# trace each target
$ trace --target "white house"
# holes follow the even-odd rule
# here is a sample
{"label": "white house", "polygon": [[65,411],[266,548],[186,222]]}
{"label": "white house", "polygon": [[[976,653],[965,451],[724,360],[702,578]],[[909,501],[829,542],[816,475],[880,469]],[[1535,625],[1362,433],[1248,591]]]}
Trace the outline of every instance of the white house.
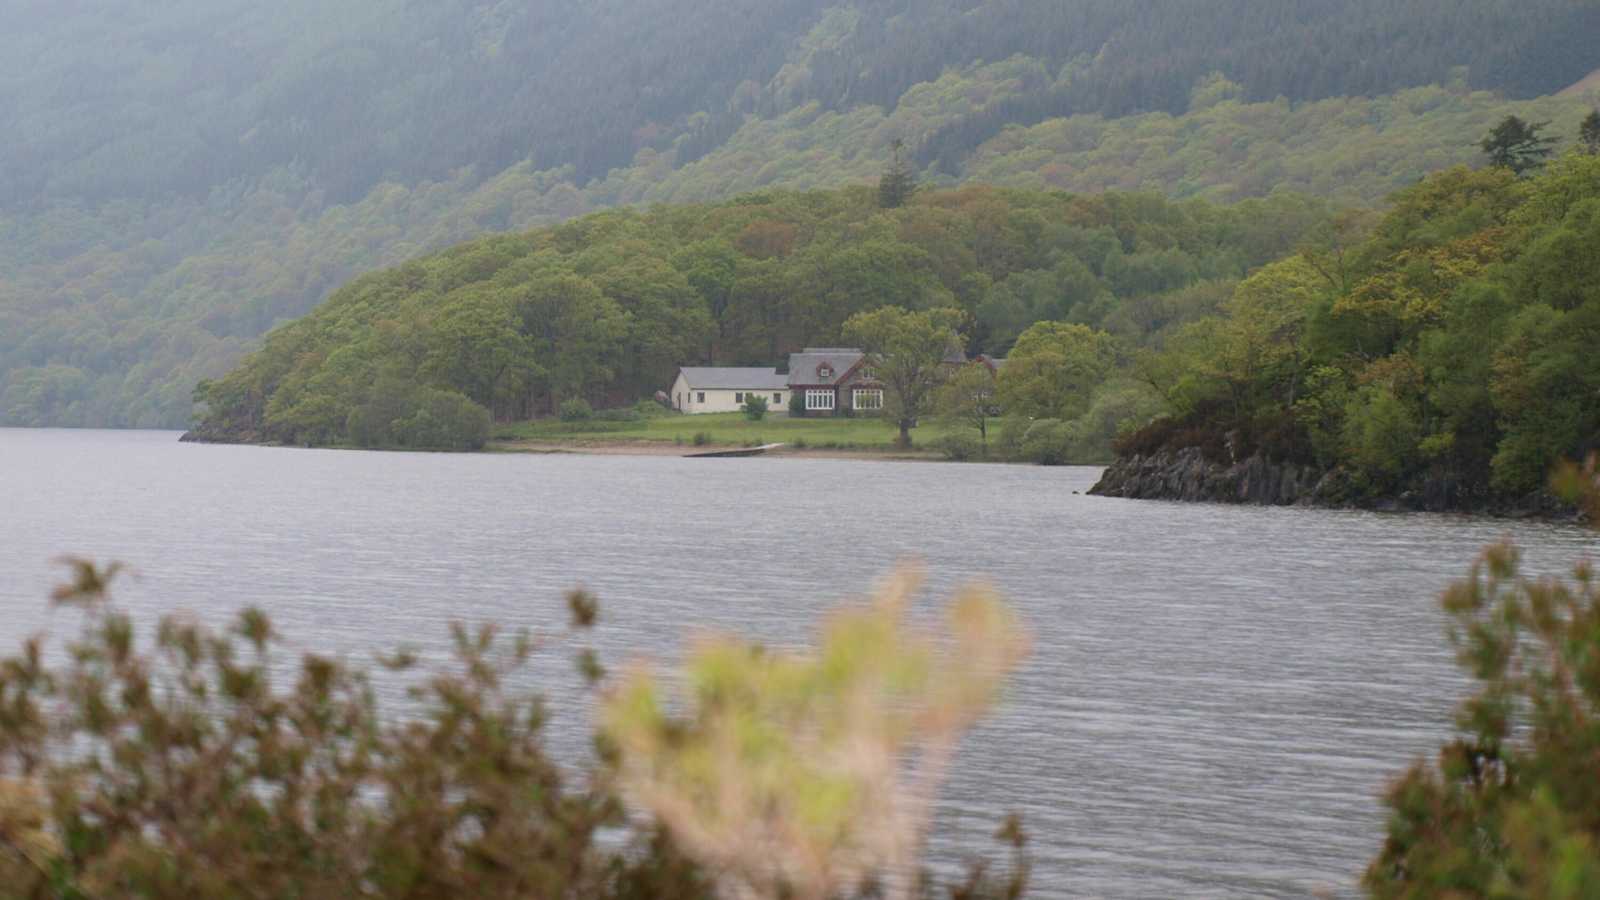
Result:
{"label": "white house", "polygon": [[788,379],[771,368],[704,367],[686,367],[680,369],[669,396],[673,408],[687,414],[735,412],[740,410],[750,395],[764,396],[773,412],[785,411],[789,396]]}

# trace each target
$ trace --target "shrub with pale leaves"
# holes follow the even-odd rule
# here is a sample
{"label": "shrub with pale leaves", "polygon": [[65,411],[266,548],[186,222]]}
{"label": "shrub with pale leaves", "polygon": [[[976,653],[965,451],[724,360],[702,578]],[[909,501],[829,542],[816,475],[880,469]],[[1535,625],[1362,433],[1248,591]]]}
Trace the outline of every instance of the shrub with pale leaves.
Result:
{"label": "shrub with pale leaves", "polygon": [[[661,819],[679,845],[709,871],[724,873],[720,885],[732,897],[820,900],[878,886],[890,900],[915,896],[920,890],[921,853],[937,795],[962,736],[997,702],[1005,679],[1027,653],[1028,639],[1019,621],[991,591],[971,587],[960,592],[949,608],[943,635],[913,624],[908,615],[921,577],[904,570],[882,584],[869,605],[836,612],[826,623],[815,649],[791,652],[771,650],[731,637],[700,640],[681,674],[688,694],[680,713],[661,677],[639,668],[610,695],[604,710],[606,730],[619,747],[625,795]],[[1020,892],[1027,868],[1021,864],[994,893],[1011,897]]]}

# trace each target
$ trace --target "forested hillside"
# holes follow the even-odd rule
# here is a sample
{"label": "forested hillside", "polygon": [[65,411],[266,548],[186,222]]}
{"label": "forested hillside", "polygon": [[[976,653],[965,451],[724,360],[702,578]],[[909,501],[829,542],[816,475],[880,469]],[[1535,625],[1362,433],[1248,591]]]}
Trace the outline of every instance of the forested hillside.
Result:
{"label": "forested hillside", "polygon": [[947,124],[921,148],[926,159],[953,160],[1009,124],[1079,113],[1183,112],[1198,79],[1216,70],[1244,86],[1245,100],[1375,94],[1447,80],[1457,66],[1469,66],[1470,84],[1521,98],[1553,93],[1599,67],[1590,38],[1600,31],[1600,7],[1568,0],[1297,0],[1143,0],[856,0],[603,0],[595,3],[366,0],[292,0],[269,7],[232,0],[188,0],[154,5],[126,0],[87,5],[8,0],[0,8],[9,26],[0,68],[4,91],[0,203],[39,198],[205,196],[217,185],[292,164],[336,200],[356,200],[381,181],[436,180],[465,165],[496,171],[530,158],[544,169],[572,163],[580,182],[629,163],[639,148],[667,149],[680,139],[709,151],[749,113],[778,114],[814,101],[826,109],[894,105],[914,85],[935,80],[949,67],[1025,54],[1052,76],[997,108]]}
{"label": "forested hillside", "polygon": [[1517,501],[1543,489],[1555,464],[1600,449],[1600,260],[1600,155],[1572,153],[1530,179],[1503,169],[1449,169],[1398,195],[1390,212],[1367,228],[1349,220],[1303,251],[1254,273],[1214,315],[1183,326],[1137,365],[1144,382],[1160,389],[1173,415],[1123,442],[1126,456],[1197,448],[1216,464],[1257,455],[1273,463],[1297,463],[1334,476],[1319,486],[1316,501],[1341,502],[1399,498],[1426,508],[1476,508]]}
{"label": "forested hillside", "polygon": [[828,187],[875,178],[892,140],[904,139],[924,178],[1096,191],[1112,187],[1224,199],[1265,195],[1281,186],[1342,199],[1372,200],[1434,168],[1470,160],[1483,129],[1510,110],[1569,134],[1589,104],[1585,98],[1539,99],[1600,67],[1589,36],[1600,31],[1600,7],[1561,0],[1426,2],[1233,0],[938,0],[934,2],[783,0],[605,0],[595,3],[369,0],[286,0],[269,8],[233,0],[72,4],[0,0],[0,320],[0,424],[180,425],[188,419],[193,382],[223,373],[274,324],[301,315],[354,275],[488,232],[520,229],[616,204],[719,199],[750,188]]}
{"label": "forested hillside", "polygon": [[451,445],[450,432],[485,426],[490,412],[502,419],[548,414],[563,400],[580,399],[599,405],[631,403],[664,387],[680,364],[772,364],[802,346],[835,343],[851,314],[891,305],[909,309],[954,307],[966,312],[965,340],[970,352],[1004,356],[1026,328],[1040,320],[1068,320],[1109,330],[1136,348],[1183,323],[1211,314],[1246,272],[1282,255],[1330,220],[1322,204],[1286,195],[1224,207],[1121,193],[1086,197],[980,188],[924,193],[907,207],[880,211],[873,191],[857,188],[813,193],[767,192],[712,206],[691,205],[599,213],[525,234],[485,238],[354,281],[311,315],[277,330],[235,371],[200,388],[209,409],[197,432],[205,439],[427,446]]}

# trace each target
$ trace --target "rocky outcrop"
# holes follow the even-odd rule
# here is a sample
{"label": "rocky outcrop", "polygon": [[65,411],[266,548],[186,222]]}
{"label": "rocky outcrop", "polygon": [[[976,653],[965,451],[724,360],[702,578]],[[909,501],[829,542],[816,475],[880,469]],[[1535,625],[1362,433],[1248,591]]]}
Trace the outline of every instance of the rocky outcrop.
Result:
{"label": "rocky outcrop", "polygon": [[178,441],[185,443],[238,444],[257,443],[257,441],[247,440],[239,436],[223,432],[198,427],[183,434]]}
{"label": "rocky outcrop", "polygon": [[268,442],[259,429],[230,422],[202,422],[180,436],[180,442],[191,443],[232,444],[264,444]]}
{"label": "rocky outcrop", "polygon": [[1258,455],[1227,466],[1207,459],[1199,448],[1184,449],[1121,458],[1108,468],[1090,494],[1113,497],[1266,505],[1314,504],[1328,502],[1319,498],[1332,488],[1327,474],[1307,466],[1271,462]]}
{"label": "rocky outcrop", "polygon": [[1108,467],[1089,494],[1108,497],[1281,506],[1291,505],[1405,511],[1467,512],[1517,518],[1529,517],[1563,519],[1575,517],[1578,511],[1543,491],[1516,499],[1497,498],[1469,491],[1453,479],[1433,476],[1396,495],[1374,496],[1359,489],[1342,469],[1327,471],[1301,464],[1273,462],[1257,454],[1228,464],[1208,459],[1199,447],[1123,457]]}

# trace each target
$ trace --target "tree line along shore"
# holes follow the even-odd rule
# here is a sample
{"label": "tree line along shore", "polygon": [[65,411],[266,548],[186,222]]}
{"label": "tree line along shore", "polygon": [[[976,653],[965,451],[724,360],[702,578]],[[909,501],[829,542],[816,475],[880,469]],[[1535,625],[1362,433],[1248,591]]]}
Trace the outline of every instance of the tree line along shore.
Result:
{"label": "tree line along shore", "polygon": [[[312,314],[276,330],[235,370],[195,391],[205,406],[193,438],[294,444],[474,449],[502,435],[606,434],[735,440],[723,430],[661,425],[647,399],[682,365],[767,365],[802,345],[860,344],[880,366],[934,355],[944,340],[970,355],[1009,361],[991,380],[942,378],[940,390],[888,390],[884,417],[916,423],[918,443],[952,457],[1096,463],[1189,451],[1221,467],[1253,459],[1302,467],[1313,482],[1338,474],[1316,501],[1360,504],[1410,494],[1441,508],[1476,508],[1539,493],[1551,465],[1589,452],[1600,429],[1600,374],[1585,362],[1600,320],[1600,276],[1591,249],[1600,238],[1600,157],[1581,149],[1554,156],[1538,128],[1513,119],[1484,142],[1491,166],[1444,170],[1393,196],[1383,208],[1342,208],[1290,193],[1228,205],[1116,193],[1091,196],[983,187],[912,190],[901,198],[866,189],[756,193],[723,203],[606,212],[517,235],[490,237],[353,281]],[[834,435],[816,443],[876,444]]]}

